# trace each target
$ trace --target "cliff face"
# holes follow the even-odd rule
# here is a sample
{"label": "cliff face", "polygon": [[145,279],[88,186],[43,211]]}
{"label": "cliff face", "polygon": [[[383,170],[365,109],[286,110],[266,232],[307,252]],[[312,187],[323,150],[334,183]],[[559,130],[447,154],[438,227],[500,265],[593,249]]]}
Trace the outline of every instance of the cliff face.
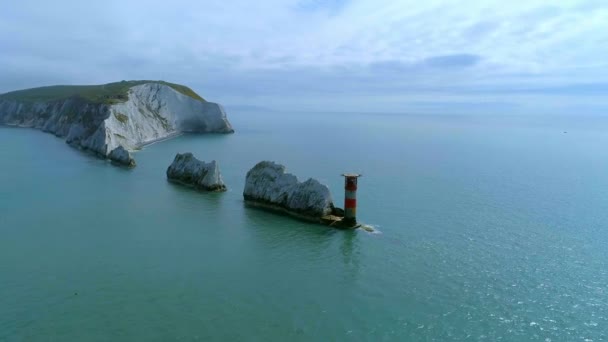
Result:
{"label": "cliff face", "polygon": [[180,93],[168,86],[160,84],[144,84],[130,89],[128,101],[110,106],[108,117],[105,122],[106,132],[106,140],[108,147],[112,149],[120,144],[128,149],[132,149],[150,142],[182,132],[217,133],[230,133],[234,131],[228,121],[224,109],[218,104],[196,100]]}
{"label": "cliff face", "polygon": [[39,129],[56,135],[65,138],[67,142],[106,156],[108,152],[105,142],[105,121],[109,114],[109,106],[104,104],[91,104],[82,99],[75,97],[63,100],[48,102],[22,102],[15,100],[0,100],[0,124],[14,125]]}
{"label": "cliff face", "polygon": [[250,204],[277,211],[281,211],[296,217],[313,221],[318,221],[322,216],[332,214],[335,210],[331,194],[328,187],[311,178],[304,182],[299,182],[295,175],[288,173],[283,165],[268,161],[262,161],[255,166],[247,173],[245,186],[243,194],[245,201]]}
{"label": "cliff face", "polygon": [[126,99],[122,102],[109,104],[103,103],[94,103],[76,95],[65,99],[45,101],[24,101],[0,98],[0,124],[37,128],[63,138],[71,145],[92,151],[101,157],[108,158],[111,151],[121,146],[128,150],[132,150],[148,143],[184,132],[223,133],[233,132],[224,110],[219,104],[199,100],[183,94],[164,84],[151,82],[134,86],[128,89]]}

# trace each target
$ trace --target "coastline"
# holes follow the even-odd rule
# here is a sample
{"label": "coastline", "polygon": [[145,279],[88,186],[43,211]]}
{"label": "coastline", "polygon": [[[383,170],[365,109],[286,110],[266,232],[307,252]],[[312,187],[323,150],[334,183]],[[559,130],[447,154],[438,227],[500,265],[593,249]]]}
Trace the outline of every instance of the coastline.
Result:
{"label": "coastline", "polygon": [[[192,134],[198,134],[195,132],[188,132],[178,131],[180,132],[175,132],[163,137],[155,139],[142,143],[138,144],[132,152],[137,152],[145,147],[158,143],[178,137],[183,135]],[[233,134],[236,132],[233,130],[230,132],[207,132],[197,133],[200,135],[210,135],[214,134],[221,135],[229,134]]]}
{"label": "coastline", "polygon": [[136,145],[134,150],[130,151],[131,152],[136,152],[144,148],[144,147],[152,145],[161,142],[175,138],[184,134],[184,132],[175,132],[163,137],[144,142]]}

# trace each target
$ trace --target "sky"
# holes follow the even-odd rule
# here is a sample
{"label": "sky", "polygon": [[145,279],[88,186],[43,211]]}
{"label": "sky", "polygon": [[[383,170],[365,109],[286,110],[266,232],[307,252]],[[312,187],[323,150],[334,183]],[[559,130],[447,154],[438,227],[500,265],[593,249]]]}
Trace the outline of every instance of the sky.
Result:
{"label": "sky", "polygon": [[135,79],[164,80],[187,85],[209,100],[234,108],[250,106],[282,110],[429,113],[500,113],[539,114],[543,113],[608,114],[608,0],[509,1],[401,0],[229,0],[216,1],[172,0],[125,1],[10,0],[3,3],[0,13],[0,93],[18,89],[55,84],[96,84]]}

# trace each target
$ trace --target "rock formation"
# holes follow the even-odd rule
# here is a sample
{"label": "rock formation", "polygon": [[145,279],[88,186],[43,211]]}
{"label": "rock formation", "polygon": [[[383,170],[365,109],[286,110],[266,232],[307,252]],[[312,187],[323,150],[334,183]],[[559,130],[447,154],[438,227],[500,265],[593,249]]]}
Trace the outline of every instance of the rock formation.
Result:
{"label": "rock formation", "polygon": [[286,172],[286,168],[282,165],[267,161],[262,161],[253,167],[247,174],[243,195],[246,203],[252,205],[286,213],[299,218],[311,221],[319,222],[322,217],[338,212],[334,206],[331,194],[328,187],[311,178],[304,182],[299,182],[296,176]]}
{"label": "rock formation", "polygon": [[209,191],[226,191],[226,187],[222,179],[218,164],[214,159],[209,164],[199,160],[190,153],[178,154],[175,157],[173,162],[168,168],[166,172],[168,180],[192,187],[198,190]]}
{"label": "rock formation", "polygon": [[120,146],[131,151],[149,143],[176,135],[183,132],[218,133],[229,133],[234,132],[221,105],[206,101],[186,87],[159,81],[124,81],[100,86],[60,86],[37,88],[13,92],[0,95],[0,124],[37,128],[63,138],[71,145],[90,151],[103,158],[108,158],[111,152]]}
{"label": "rock formation", "polygon": [[113,150],[109,153],[108,158],[113,162],[119,165],[124,166],[131,168],[136,166],[135,160],[131,157],[130,153],[121,146],[119,146]]}

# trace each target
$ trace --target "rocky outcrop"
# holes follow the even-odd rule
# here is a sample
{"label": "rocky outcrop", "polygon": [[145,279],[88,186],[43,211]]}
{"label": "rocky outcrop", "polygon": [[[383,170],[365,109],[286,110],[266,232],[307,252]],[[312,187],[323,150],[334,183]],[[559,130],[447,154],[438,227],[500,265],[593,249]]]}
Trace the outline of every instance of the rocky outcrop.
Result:
{"label": "rocky outcrop", "polygon": [[111,151],[108,157],[112,162],[117,164],[123,166],[131,168],[136,166],[135,160],[131,157],[130,153],[121,146],[118,146],[118,147]]}
{"label": "rocky outcrop", "polygon": [[282,165],[267,161],[262,161],[253,167],[247,174],[243,196],[247,204],[285,213],[303,219],[317,222],[324,216],[335,213],[337,209],[334,206],[331,194],[328,187],[311,178],[304,182],[299,182],[296,176],[286,172],[286,168]]}
{"label": "rocky outcrop", "polygon": [[231,133],[233,130],[221,105],[186,95],[163,83],[150,82],[133,86],[125,91],[125,95],[96,102],[79,95],[61,99],[47,100],[35,98],[16,99],[6,94],[0,96],[0,124],[36,128],[63,138],[72,146],[90,151],[103,158],[109,158],[111,152],[121,146],[129,152],[146,144],[177,135],[183,132],[210,133]]}
{"label": "rocky outcrop", "polygon": [[166,173],[169,181],[176,182],[199,190],[208,191],[226,191],[226,187],[222,179],[218,164],[214,159],[209,164],[199,160],[190,153],[178,154],[175,157],[173,162],[168,168]]}

